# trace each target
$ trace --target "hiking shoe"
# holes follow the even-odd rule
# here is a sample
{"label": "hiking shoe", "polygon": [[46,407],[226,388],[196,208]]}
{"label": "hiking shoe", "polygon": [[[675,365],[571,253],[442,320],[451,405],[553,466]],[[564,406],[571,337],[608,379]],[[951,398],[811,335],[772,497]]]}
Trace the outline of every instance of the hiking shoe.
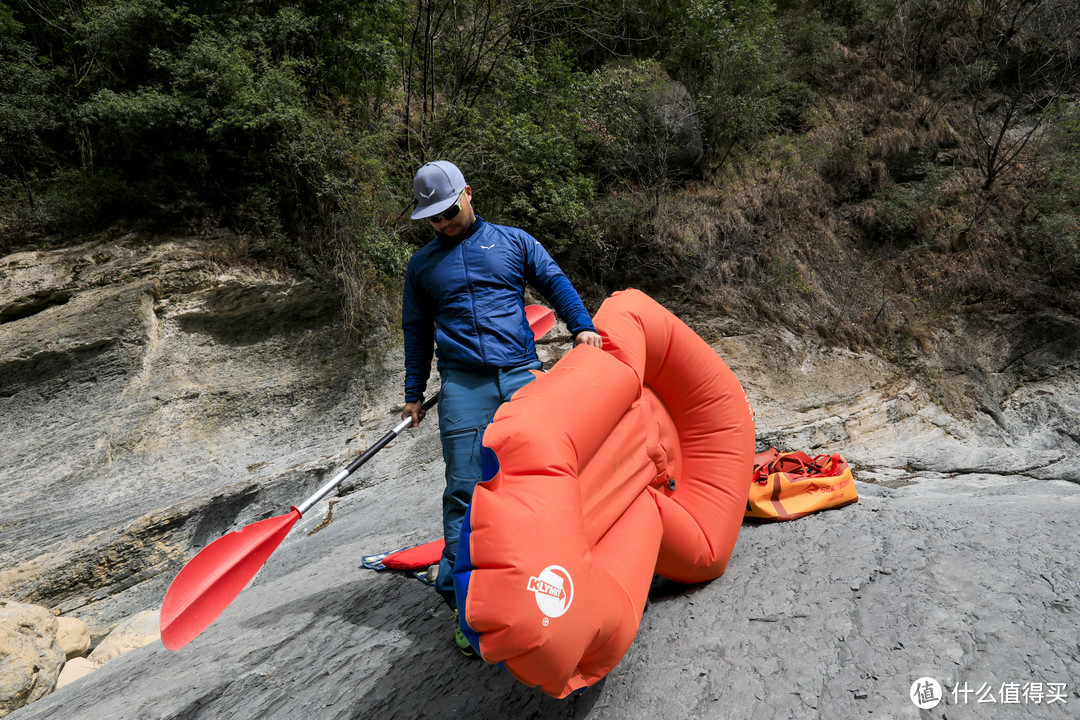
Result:
{"label": "hiking shoe", "polygon": [[473,657],[475,652],[468,640],[460,630],[459,621],[458,610],[454,610],[451,618],[454,624],[454,636],[455,644],[460,652],[467,657]]}
{"label": "hiking shoe", "polygon": [[439,568],[439,564],[436,563],[428,567],[426,574],[426,580],[429,584],[434,585],[437,579],[438,575]]}

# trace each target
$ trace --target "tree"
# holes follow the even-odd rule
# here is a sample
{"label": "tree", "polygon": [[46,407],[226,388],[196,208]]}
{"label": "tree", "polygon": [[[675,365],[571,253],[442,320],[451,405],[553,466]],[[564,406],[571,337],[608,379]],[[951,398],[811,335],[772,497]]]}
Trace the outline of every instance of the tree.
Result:
{"label": "tree", "polygon": [[775,91],[780,83],[779,60],[781,45],[781,31],[775,16],[775,8],[770,0],[689,0],[684,10],[675,15],[670,31],[668,52],[672,75],[690,89],[702,114],[701,126],[707,131],[706,142],[718,164],[737,146],[757,139],[776,128],[778,107]]}
{"label": "tree", "polygon": [[20,38],[24,26],[16,21],[5,4],[0,4],[0,177],[14,178],[22,187],[31,208],[35,203],[31,180],[37,172],[50,167],[52,154],[48,142],[49,136],[60,124],[67,109],[51,92],[49,72],[36,59],[33,46]]}
{"label": "tree", "polygon": [[404,61],[402,75],[406,98],[405,117],[408,149],[413,150],[413,140],[419,140],[422,156],[434,124],[454,115],[456,107],[474,108],[484,95],[498,91],[499,75],[536,49],[558,41],[566,44],[583,37],[602,46],[608,41],[614,21],[599,0],[416,0],[408,41],[410,51]]}
{"label": "tree", "polygon": [[943,101],[960,101],[969,109],[972,132],[970,148],[972,160],[982,173],[983,188],[989,190],[1021,157],[1033,139],[1038,137],[1049,118],[1048,110],[1080,84],[1080,18],[1073,0],[945,0],[937,3],[924,0],[900,0],[887,24],[891,43],[908,72],[912,89],[927,91],[933,99],[930,107],[935,113]]}

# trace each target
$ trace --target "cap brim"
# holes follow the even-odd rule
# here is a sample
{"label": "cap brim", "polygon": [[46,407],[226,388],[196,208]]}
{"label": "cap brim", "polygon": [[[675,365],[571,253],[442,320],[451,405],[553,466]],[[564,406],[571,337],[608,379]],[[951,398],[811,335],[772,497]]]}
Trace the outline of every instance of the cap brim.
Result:
{"label": "cap brim", "polygon": [[454,205],[460,193],[447,200],[443,200],[433,204],[424,206],[417,207],[411,214],[411,219],[422,219],[439,214]]}

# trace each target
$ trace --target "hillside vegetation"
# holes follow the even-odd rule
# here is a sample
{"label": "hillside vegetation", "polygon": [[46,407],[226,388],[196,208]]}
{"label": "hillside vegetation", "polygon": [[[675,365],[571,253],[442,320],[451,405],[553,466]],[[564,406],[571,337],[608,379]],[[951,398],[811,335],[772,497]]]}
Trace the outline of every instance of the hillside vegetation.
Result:
{"label": "hillside vegetation", "polygon": [[409,219],[412,173],[424,161],[446,157],[463,167],[484,217],[530,230],[551,249],[591,302],[627,284],[750,321],[781,323],[843,345],[888,347],[901,354],[929,338],[929,329],[962,311],[1007,312],[1049,306],[1076,313],[1080,275],[1080,22],[1072,0],[679,0],[643,3],[590,0],[428,0],[184,3],[161,0],[0,0],[0,251],[52,246],[133,227],[217,237],[222,258],[276,264],[336,278],[348,296],[349,320],[359,331],[391,315],[405,261],[430,231]]}

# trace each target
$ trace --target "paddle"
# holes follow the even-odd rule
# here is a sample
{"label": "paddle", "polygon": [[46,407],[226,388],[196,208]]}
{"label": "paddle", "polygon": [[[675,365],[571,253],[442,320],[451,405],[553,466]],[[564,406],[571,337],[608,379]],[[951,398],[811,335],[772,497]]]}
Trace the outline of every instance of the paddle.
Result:
{"label": "paddle", "polygon": [[[166,593],[160,615],[161,642],[170,650],[177,650],[186,645],[214,621],[251,580],[303,514],[396,437],[411,424],[411,418],[405,418],[299,506],[292,506],[289,513],[250,524],[215,541],[200,551],[185,565],[174,579]],[[525,307],[526,316],[535,339],[539,339],[555,325],[555,316],[551,309],[536,304]],[[430,409],[437,401],[438,393],[422,404],[425,410]]]}

